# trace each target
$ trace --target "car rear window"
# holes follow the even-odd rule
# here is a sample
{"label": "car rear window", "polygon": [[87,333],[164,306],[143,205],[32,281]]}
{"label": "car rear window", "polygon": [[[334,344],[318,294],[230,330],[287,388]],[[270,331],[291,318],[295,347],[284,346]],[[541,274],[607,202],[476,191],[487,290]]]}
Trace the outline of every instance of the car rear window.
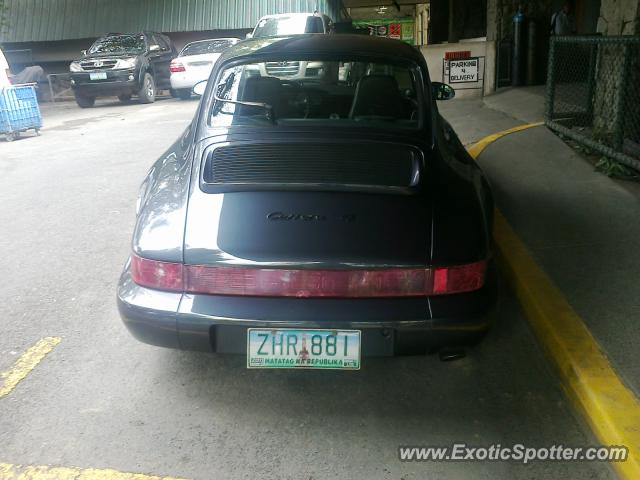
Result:
{"label": "car rear window", "polygon": [[212,53],[220,53],[234,44],[237,43],[237,40],[227,39],[220,39],[218,40],[202,41],[189,44],[185,46],[180,55],[181,56],[198,55]]}
{"label": "car rear window", "polygon": [[309,33],[324,33],[324,28],[322,18],[314,15],[293,15],[289,16],[268,17],[261,19],[255,28],[253,34],[253,38],[258,38],[274,36],[295,35]]}
{"label": "car rear window", "polygon": [[227,68],[218,75],[213,91],[216,97],[211,111],[210,124],[214,127],[245,125],[268,126],[289,125],[364,126],[368,125],[389,128],[418,128],[423,114],[417,86],[416,67],[400,66],[390,63],[346,60],[282,60],[275,58],[271,61],[238,65]]}

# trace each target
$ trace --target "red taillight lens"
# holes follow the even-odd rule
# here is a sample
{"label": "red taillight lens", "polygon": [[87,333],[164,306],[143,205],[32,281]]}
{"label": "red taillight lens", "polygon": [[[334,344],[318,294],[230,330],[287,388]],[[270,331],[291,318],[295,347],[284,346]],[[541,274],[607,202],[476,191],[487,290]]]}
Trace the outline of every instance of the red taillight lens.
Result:
{"label": "red taillight lens", "polygon": [[197,293],[231,295],[305,297],[387,297],[416,296],[425,294],[425,286],[431,283],[430,271],[423,269],[400,269],[367,271],[361,270],[344,271],[332,270],[294,270],[276,269],[214,268],[203,266],[186,266],[187,291]]}
{"label": "red taillight lens", "polygon": [[312,297],[359,298],[427,296],[467,292],[483,287],[487,261],[447,268],[425,269],[407,269],[403,268],[380,270],[305,270],[220,267],[197,265],[187,265],[149,260],[132,255],[132,277],[134,282],[143,286],[156,289],[200,294],[307,298]]}
{"label": "red taillight lens", "polygon": [[182,72],[186,71],[186,70],[184,66],[181,62],[172,61],[170,65],[170,72],[175,73]]}
{"label": "red taillight lens", "polygon": [[181,264],[151,260],[132,255],[131,258],[131,275],[134,282],[139,285],[155,289],[181,292],[184,290],[183,273],[183,265]]}
{"label": "red taillight lens", "polygon": [[441,268],[434,269],[433,295],[437,295],[467,292],[480,289],[484,284],[487,262],[483,261],[475,263],[451,267]]}

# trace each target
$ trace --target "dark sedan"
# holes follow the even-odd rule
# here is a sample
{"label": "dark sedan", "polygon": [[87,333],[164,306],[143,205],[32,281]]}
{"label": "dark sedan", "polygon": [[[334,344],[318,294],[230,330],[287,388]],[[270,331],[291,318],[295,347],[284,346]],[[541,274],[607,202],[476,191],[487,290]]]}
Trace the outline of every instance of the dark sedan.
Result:
{"label": "dark sedan", "polygon": [[487,330],[496,300],[496,274],[492,256],[492,196],[484,175],[468,154],[449,125],[439,115],[435,101],[454,94],[448,86],[430,82],[426,62],[418,50],[399,41],[356,35],[302,35],[247,40],[227,50],[212,72],[193,122],[151,169],[141,188],[131,254],[118,285],[118,307],[127,328],[140,341],[166,347],[247,355],[247,367],[360,369],[362,357],[370,355],[421,354],[441,350],[454,351],[477,342]]}

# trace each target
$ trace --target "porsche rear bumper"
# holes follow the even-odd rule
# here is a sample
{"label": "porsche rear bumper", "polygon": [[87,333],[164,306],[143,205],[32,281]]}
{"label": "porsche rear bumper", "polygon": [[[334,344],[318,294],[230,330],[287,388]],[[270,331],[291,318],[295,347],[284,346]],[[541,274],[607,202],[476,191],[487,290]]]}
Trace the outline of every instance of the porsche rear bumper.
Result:
{"label": "porsche rear bumper", "polygon": [[223,353],[246,353],[246,329],[252,327],[342,329],[362,330],[362,352],[364,356],[387,356],[409,354],[422,354],[444,347],[459,347],[476,343],[489,328],[497,296],[495,267],[490,267],[484,288],[471,293],[428,298],[386,299],[318,299],[272,298],[202,295],[163,292],[142,287],[132,282],[128,262],[119,281],[117,297],[119,312],[125,324],[134,337],[145,343],[164,347]]}

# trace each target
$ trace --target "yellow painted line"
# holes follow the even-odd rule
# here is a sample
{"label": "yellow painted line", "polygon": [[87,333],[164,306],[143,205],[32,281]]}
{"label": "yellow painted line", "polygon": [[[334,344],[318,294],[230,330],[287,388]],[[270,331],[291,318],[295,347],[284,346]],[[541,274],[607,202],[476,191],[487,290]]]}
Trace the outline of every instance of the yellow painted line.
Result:
{"label": "yellow painted line", "polygon": [[471,156],[476,159],[488,145],[505,136],[514,133],[522,131],[527,129],[544,125],[544,122],[538,122],[518,126],[488,136],[482,139],[469,148],[468,151]]}
{"label": "yellow painted line", "polygon": [[122,472],[110,469],[85,469],[65,467],[37,466],[28,466],[0,463],[0,479],[5,480],[183,480],[178,478]]}
{"label": "yellow painted line", "polygon": [[[501,213],[496,210],[494,232],[499,266],[514,290],[533,330],[546,353],[557,367],[563,387],[577,410],[581,412],[603,445],[625,445],[629,450],[629,458],[624,462],[612,462],[621,478],[632,480],[640,480],[640,401],[622,382],[594,337],[554,283],[535,261],[525,245],[518,237]],[[530,128],[538,124],[530,124],[490,136],[482,140],[469,150],[474,159],[490,143],[508,134]]]}
{"label": "yellow painted line", "polygon": [[16,387],[18,383],[24,379],[61,340],[59,337],[45,337],[37,342],[36,344],[23,353],[9,370],[0,374],[0,378],[3,382],[0,385],[0,399],[8,394]]}

